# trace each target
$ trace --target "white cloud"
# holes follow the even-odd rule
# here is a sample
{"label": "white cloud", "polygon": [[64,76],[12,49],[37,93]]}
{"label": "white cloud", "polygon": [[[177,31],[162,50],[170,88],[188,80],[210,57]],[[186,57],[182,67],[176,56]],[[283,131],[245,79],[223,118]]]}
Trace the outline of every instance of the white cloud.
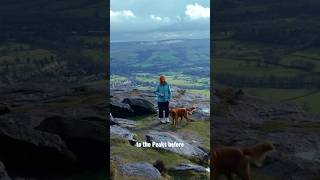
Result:
{"label": "white cloud", "polygon": [[151,17],[149,18],[155,21],[167,23],[170,22],[170,18],[168,17],[164,17],[156,16],[152,14],[153,15],[148,16]]}
{"label": "white cloud", "polygon": [[204,7],[196,3],[194,4],[188,4],[186,7],[185,13],[190,19],[195,20],[205,18],[209,18],[210,16],[210,8]]}
{"label": "white cloud", "polygon": [[161,21],[162,21],[162,18],[158,16],[152,15],[150,15],[150,17],[152,20]]}
{"label": "white cloud", "polygon": [[128,10],[124,10],[116,11],[110,10],[110,20],[113,21],[119,21],[127,19],[133,18],[137,17],[135,15],[132,11]]}

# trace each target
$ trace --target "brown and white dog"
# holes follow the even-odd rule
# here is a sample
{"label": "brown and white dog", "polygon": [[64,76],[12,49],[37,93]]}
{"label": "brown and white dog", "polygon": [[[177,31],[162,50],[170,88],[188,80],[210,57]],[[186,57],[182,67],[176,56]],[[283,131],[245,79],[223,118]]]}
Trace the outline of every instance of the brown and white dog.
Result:
{"label": "brown and white dog", "polygon": [[236,173],[241,180],[251,180],[250,169],[250,164],[253,164],[257,166],[261,166],[263,161],[268,153],[274,149],[273,143],[263,143],[252,147],[241,148],[229,147],[216,148],[211,151],[209,161],[210,166],[214,168],[212,180],[217,180],[221,175],[225,175],[228,180],[232,180],[232,173]]}
{"label": "brown and white dog", "polygon": [[185,120],[187,125],[188,125],[189,119],[188,114],[192,114],[195,110],[195,108],[193,107],[191,108],[174,108],[170,110],[170,116],[172,117],[173,121],[173,126],[174,124],[175,128],[177,128],[179,123],[179,117],[181,122],[184,117]]}

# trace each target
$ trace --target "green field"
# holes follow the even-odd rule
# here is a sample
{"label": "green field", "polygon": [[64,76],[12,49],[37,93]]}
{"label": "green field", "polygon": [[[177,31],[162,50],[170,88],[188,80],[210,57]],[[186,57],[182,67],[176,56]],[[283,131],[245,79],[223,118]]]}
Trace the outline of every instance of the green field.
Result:
{"label": "green field", "polygon": [[110,77],[110,81],[111,85],[113,83],[120,83],[124,81],[128,80],[128,78],[123,76],[115,75],[111,75]]}
{"label": "green field", "polygon": [[314,92],[314,90],[298,89],[297,90],[293,89],[281,89],[261,88],[246,88],[245,91],[249,94],[271,100],[279,101],[285,101],[289,103],[293,103],[297,104],[309,112],[320,112],[320,92],[315,93],[304,97],[303,96],[309,93]]}
{"label": "green field", "polygon": [[[217,40],[216,45],[219,53],[213,60],[216,75],[218,76],[223,74],[227,76],[250,78],[254,81],[254,78],[258,78],[262,79],[271,77],[276,80],[281,79],[280,83],[286,83],[287,79],[293,81],[298,77],[296,81],[311,82],[320,78],[314,74],[320,72],[320,54],[318,48],[313,48],[295,51],[292,51],[288,48],[271,44],[240,41],[228,39],[221,40]],[[297,104],[309,112],[320,112],[320,93],[308,94],[315,91],[315,88],[306,89],[306,88],[291,88],[258,87],[242,88],[250,95],[251,95],[277,101],[284,101]],[[277,60],[271,63],[268,60],[273,58]],[[307,68],[298,68],[301,66]],[[224,83],[218,81],[218,83]]]}
{"label": "green field", "polygon": [[[313,63],[315,67],[313,72],[319,72],[320,64],[320,57],[318,60],[317,57],[318,57],[315,49],[311,51],[306,50],[302,51],[295,51],[291,53],[283,53],[287,50],[283,47],[278,47],[274,45],[252,42],[241,42],[241,41],[226,39],[228,40],[220,40],[216,42],[216,45],[220,54],[216,56],[214,61],[213,61],[215,69],[217,73],[232,73],[246,76],[245,75],[253,77],[258,76],[267,76],[272,75],[276,77],[287,77],[306,74],[310,72],[304,70],[291,67],[286,67],[286,65],[294,65],[293,63],[297,60],[309,62]],[[264,59],[272,58],[277,57],[279,60],[279,62],[275,64],[271,63],[265,63]],[[264,57],[267,51],[275,57],[265,57]]]}
{"label": "green field", "polygon": [[200,94],[205,96],[209,98],[210,96],[210,90],[209,89],[201,90],[194,89],[191,89],[187,90],[187,91],[194,94]]}
{"label": "green field", "polygon": [[[1,62],[6,61],[4,60],[8,59],[12,60],[13,59],[17,61],[18,59],[23,62],[27,61],[26,60],[26,59],[35,60],[40,60],[45,58],[49,58],[48,59],[52,56],[56,57],[55,56],[55,53],[47,49],[41,48],[36,47],[31,44],[21,43],[1,43],[0,46]],[[12,63],[16,63],[18,62],[14,62]]]}
{"label": "green field", "polygon": [[[199,87],[204,85],[208,85],[210,80],[208,79],[210,78],[202,78],[194,76],[187,75],[179,73],[174,74],[172,73],[161,73],[164,74],[166,77],[167,82],[173,85],[180,86],[195,87]],[[158,82],[159,76],[157,75],[153,75],[149,74],[145,75],[139,75],[139,73],[136,77],[137,80],[145,82]]]}
{"label": "green field", "polygon": [[104,52],[98,49],[84,49],[82,53],[83,53],[84,56],[95,62],[106,62],[107,60],[107,52]]}
{"label": "green field", "polygon": [[[97,36],[83,35],[81,36],[70,36],[65,38],[66,41],[75,43],[79,46],[83,46],[83,48],[78,47],[72,48],[60,49],[54,48],[50,45],[44,46],[40,46],[35,42],[8,42],[0,43],[0,74],[2,74],[4,79],[11,77],[24,80],[29,78],[44,77],[49,76],[51,79],[53,75],[62,79],[71,78],[70,73],[74,76],[79,75],[83,77],[83,72],[90,72],[84,75],[85,76],[92,76],[91,72],[98,73],[103,73],[106,66],[107,55],[107,51],[101,51],[101,48],[106,40],[106,38],[102,39]],[[40,38],[36,40],[41,42],[42,44],[44,40]]]}
{"label": "green field", "polygon": [[234,74],[238,74],[242,76],[253,77],[263,77],[272,75],[275,77],[291,77],[297,75],[301,75],[305,74],[303,72],[298,70],[285,68],[274,65],[264,65],[262,62],[260,65],[256,62],[248,62],[241,60],[232,59],[220,58],[222,59],[217,59],[214,63],[215,70],[220,73]]}

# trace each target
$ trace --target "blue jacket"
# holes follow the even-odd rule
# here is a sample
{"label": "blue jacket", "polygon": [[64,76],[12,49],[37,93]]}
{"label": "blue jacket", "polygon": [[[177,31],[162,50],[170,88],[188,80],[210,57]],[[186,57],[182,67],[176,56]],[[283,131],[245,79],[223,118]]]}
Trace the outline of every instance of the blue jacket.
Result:
{"label": "blue jacket", "polygon": [[[170,101],[170,100],[172,96],[172,94],[170,86],[168,83],[166,83],[162,85],[159,83],[156,88],[156,92],[155,92],[157,96],[157,101],[160,102],[165,102]],[[162,94],[163,96],[160,95]]]}

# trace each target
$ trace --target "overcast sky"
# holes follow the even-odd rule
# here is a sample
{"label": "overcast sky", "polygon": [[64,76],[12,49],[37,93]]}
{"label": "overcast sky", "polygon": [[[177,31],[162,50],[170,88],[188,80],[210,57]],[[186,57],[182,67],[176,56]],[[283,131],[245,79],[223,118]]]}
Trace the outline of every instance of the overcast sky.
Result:
{"label": "overcast sky", "polygon": [[168,39],[177,39],[186,38],[191,39],[206,38],[210,38],[210,0],[111,0],[110,15],[111,41],[144,41]]}

